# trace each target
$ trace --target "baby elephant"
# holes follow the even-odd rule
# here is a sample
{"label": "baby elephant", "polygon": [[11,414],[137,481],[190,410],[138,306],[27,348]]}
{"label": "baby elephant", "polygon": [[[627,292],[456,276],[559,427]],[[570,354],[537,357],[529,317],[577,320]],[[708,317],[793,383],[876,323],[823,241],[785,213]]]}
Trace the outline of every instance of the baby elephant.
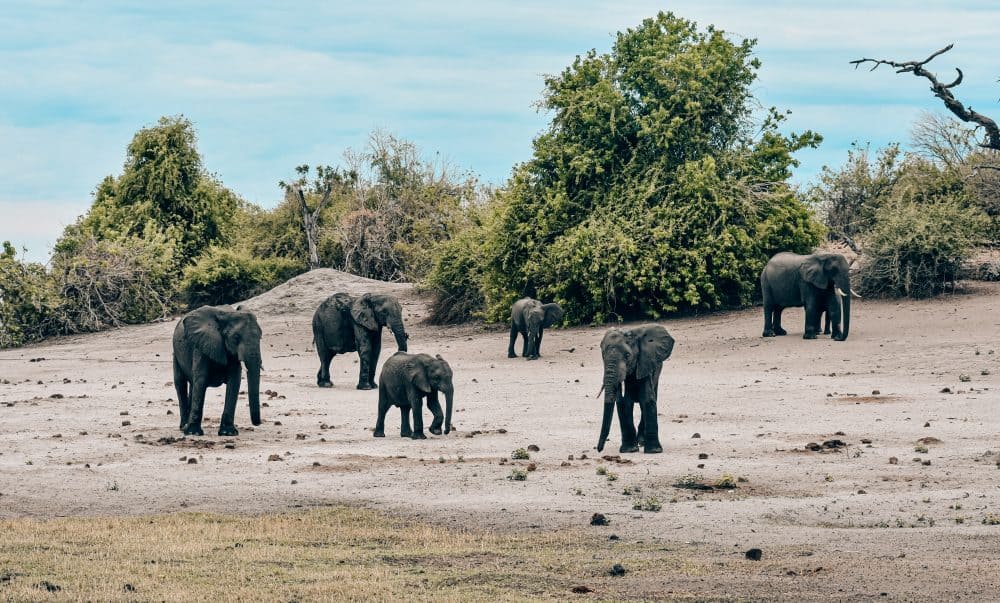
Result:
{"label": "baby elephant", "polygon": [[[384,437],[385,416],[391,406],[399,406],[401,415],[401,436],[416,439],[426,439],[423,429],[422,401],[426,396],[428,408],[434,417],[429,430],[432,434],[440,435],[443,421],[445,434],[450,433],[453,404],[453,394],[452,369],[440,355],[412,354],[398,352],[385,361],[379,379],[379,401],[377,422],[374,431],[374,437]],[[443,415],[438,399],[439,391],[444,393],[446,400],[446,415]],[[413,428],[410,427],[410,410],[413,414]]]}
{"label": "baby elephant", "polygon": [[537,359],[540,354],[540,346],[544,329],[563,320],[563,311],[559,305],[555,303],[544,304],[537,300],[530,298],[522,298],[513,304],[511,314],[511,327],[508,357],[512,358],[516,357],[514,346],[518,334],[522,335],[523,343],[522,356],[528,359]]}

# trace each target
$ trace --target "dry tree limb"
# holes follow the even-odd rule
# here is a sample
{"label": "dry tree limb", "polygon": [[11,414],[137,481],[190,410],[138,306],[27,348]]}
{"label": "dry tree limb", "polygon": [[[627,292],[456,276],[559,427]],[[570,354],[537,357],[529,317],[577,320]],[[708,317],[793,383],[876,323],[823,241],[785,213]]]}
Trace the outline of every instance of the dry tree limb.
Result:
{"label": "dry tree limb", "polygon": [[956,68],[958,75],[953,82],[946,84],[939,82],[935,75],[924,68],[925,65],[938,56],[952,49],[954,44],[949,45],[933,53],[927,58],[922,61],[911,61],[899,62],[890,60],[866,58],[850,61],[856,68],[865,63],[873,63],[871,70],[875,70],[881,65],[887,65],[896,69],[896,73],[912,73],[918,77],[924,77],[930,81],[932,93],[944,102],[945,106],[955,115],[964,122],[977,124],[985,130],[985,139],[981,146],[988,149],[1000,150],[1000,128],[995,120],[979,113],[957,100],[952,93],[951,89],[958,86],[963,81],[963,73],[960,69]]}

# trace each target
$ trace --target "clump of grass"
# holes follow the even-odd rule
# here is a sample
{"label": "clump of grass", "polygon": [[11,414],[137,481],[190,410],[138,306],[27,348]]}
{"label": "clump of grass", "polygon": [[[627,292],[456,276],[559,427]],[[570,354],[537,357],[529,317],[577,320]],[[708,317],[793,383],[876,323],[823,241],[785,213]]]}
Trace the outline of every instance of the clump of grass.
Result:
{"label": "clump of grass", "polygon": [[442,456],[440,456],[438,460],[438,461],[440,464],[444,464],[446,462],[444,457]]}
{"label": "clump of grass", "polygon": [[927,446],[921,445],[919,445],[914,448],[915,452],[920,453],[928,453],[929,449],[928,450]]}
{"label": "clump of grass", "polygon": [[524,481],[527,479],[528,473],[527,471],[522,469],[514,468],[511,473],[508,477],[509,480],[516,481]]}
{"label": "clump of grass", "polygon": [[608,471],[608,470],[606,466],[604,466],[600,465],[596,467],[596,474],[599,475],[607,475]]}
{"label": "clump of grass", "polygon": [[610,471],[607,471],[605,475],[608,482],[613,482],[617,480],[619,476],[615,473]]}
{"label": "clump of grass", "polygon": [[1000,514],[995,514],[991,513],[986,515],[982,521],[983,524],[988,525],[1000,525]]}
{"label": "clump of grass", "polygon": [[698,474],[687,474],[682,476],[681,476],[675,484],[675,487],[686,488],[697,488],[703,485],[703,477]]}
{"label": "clump of grass", "polygon": [[726,473],[719,477],[719,479],[715,482],[714,487],[721,489],[734,489],[738,487],[737,485],[736,478],[730,474]]}
{"label": "clump of grass", "polygon": [[512,452],[511,457],[512,460],[526,460],[530,459],[530,454],[527,449],[523,448],[518,448]]}
{"label": "clump of grass", "polygon": [[630,496],[641,492],[641,487],[636,485],[631,485],[623,487],[623,495]]}
{"label": "clump of grass", "polygon": [[633,504],[633,509],[637,510],[655,512],[661,511],[662,505],[661,501],[655,496],[650,496],[644,499],[635,501]]}

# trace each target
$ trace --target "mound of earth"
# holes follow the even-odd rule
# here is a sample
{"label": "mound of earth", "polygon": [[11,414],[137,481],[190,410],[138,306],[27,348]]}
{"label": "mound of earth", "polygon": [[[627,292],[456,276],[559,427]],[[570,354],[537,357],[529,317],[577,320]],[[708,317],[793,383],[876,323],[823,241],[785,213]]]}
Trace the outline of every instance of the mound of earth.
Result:
{"label": "mound of earth", "polygon": [[395,295],[406,310],[407,318],[411,320],[423,318],[425,306],[412,283],[388,282],[365,278],[330,268],[320,268],[299,275],[268,291],[241,303],[241,308],[252,311],[260,318],[288,317],[290,315],[306,315],[310,317],[323,300],[336,292],[345,292],[358,297],[366,293],[379,293]]}

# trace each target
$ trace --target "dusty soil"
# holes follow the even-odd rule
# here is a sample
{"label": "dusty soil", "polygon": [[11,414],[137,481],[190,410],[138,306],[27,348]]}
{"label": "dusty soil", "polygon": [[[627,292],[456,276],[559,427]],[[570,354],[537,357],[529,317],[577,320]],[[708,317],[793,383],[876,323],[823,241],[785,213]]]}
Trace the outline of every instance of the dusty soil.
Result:
{"label": "dusty soil", "polygon": [[[245,403],[237,411],[238,437],[181,438],[170,372],[171,320],[0,352],[0,518],[141,514],[190,510],[257,513],[348,502],[437,522],[500,530],[580,529],[629,541],[654,539],[692,559],[694,569],[645,573],[666,597],[682,593],[703,598],[940,600],[957,598],[994,599],[1000,591],[1000,503],[1000,283],[976,283],[960,294],[922,302],[856,301],[849,341],[801,340],[801,312],[787,311],[788,337],[762,339],[760,309],[663,322],[678,341],[660,382],[662,455],[617,454],[617,423],[603,460],[595,449],[600,419],[600,327],[548,331],[539,361],[506,358],[507,330],[477,326],[442,328],[420,325],[426,302],[407,285],[390,285],[320,269],[247,302],[264,328],[264,425],[251,429]],[[311,343],[310,317],[321,299],[338,290],[394,292],[403,303],[412,352],[442,353],[455,370],[457,432],[419,442],[398,437],[398,413],[389,413],[385,439],[372,438],[378,392],[356,390],[357,356],[337,356],[333,364],[334,389],[316,388],[318,361]],[[725,475],[737,478],[737,489],[695,490],[673,487],[680,481],[714,483]],[[218,388],[206,400],[207,433],[214,433],[223,401]],[[539,446],[529,460],[509,460],[514,449]],[[810,451],[806,445],[840,439],[847,446]],[[509,480],[513,468],[525,469],[535,463],[524,482]],[[660,512],[633,510],[633,505],[659,501]],[[588,525],[597,511],[609,519],[607,526]],[[762,549],[760,562],[744,558],[750,548]],[[396,346],[386,335],[383,360]]]}

